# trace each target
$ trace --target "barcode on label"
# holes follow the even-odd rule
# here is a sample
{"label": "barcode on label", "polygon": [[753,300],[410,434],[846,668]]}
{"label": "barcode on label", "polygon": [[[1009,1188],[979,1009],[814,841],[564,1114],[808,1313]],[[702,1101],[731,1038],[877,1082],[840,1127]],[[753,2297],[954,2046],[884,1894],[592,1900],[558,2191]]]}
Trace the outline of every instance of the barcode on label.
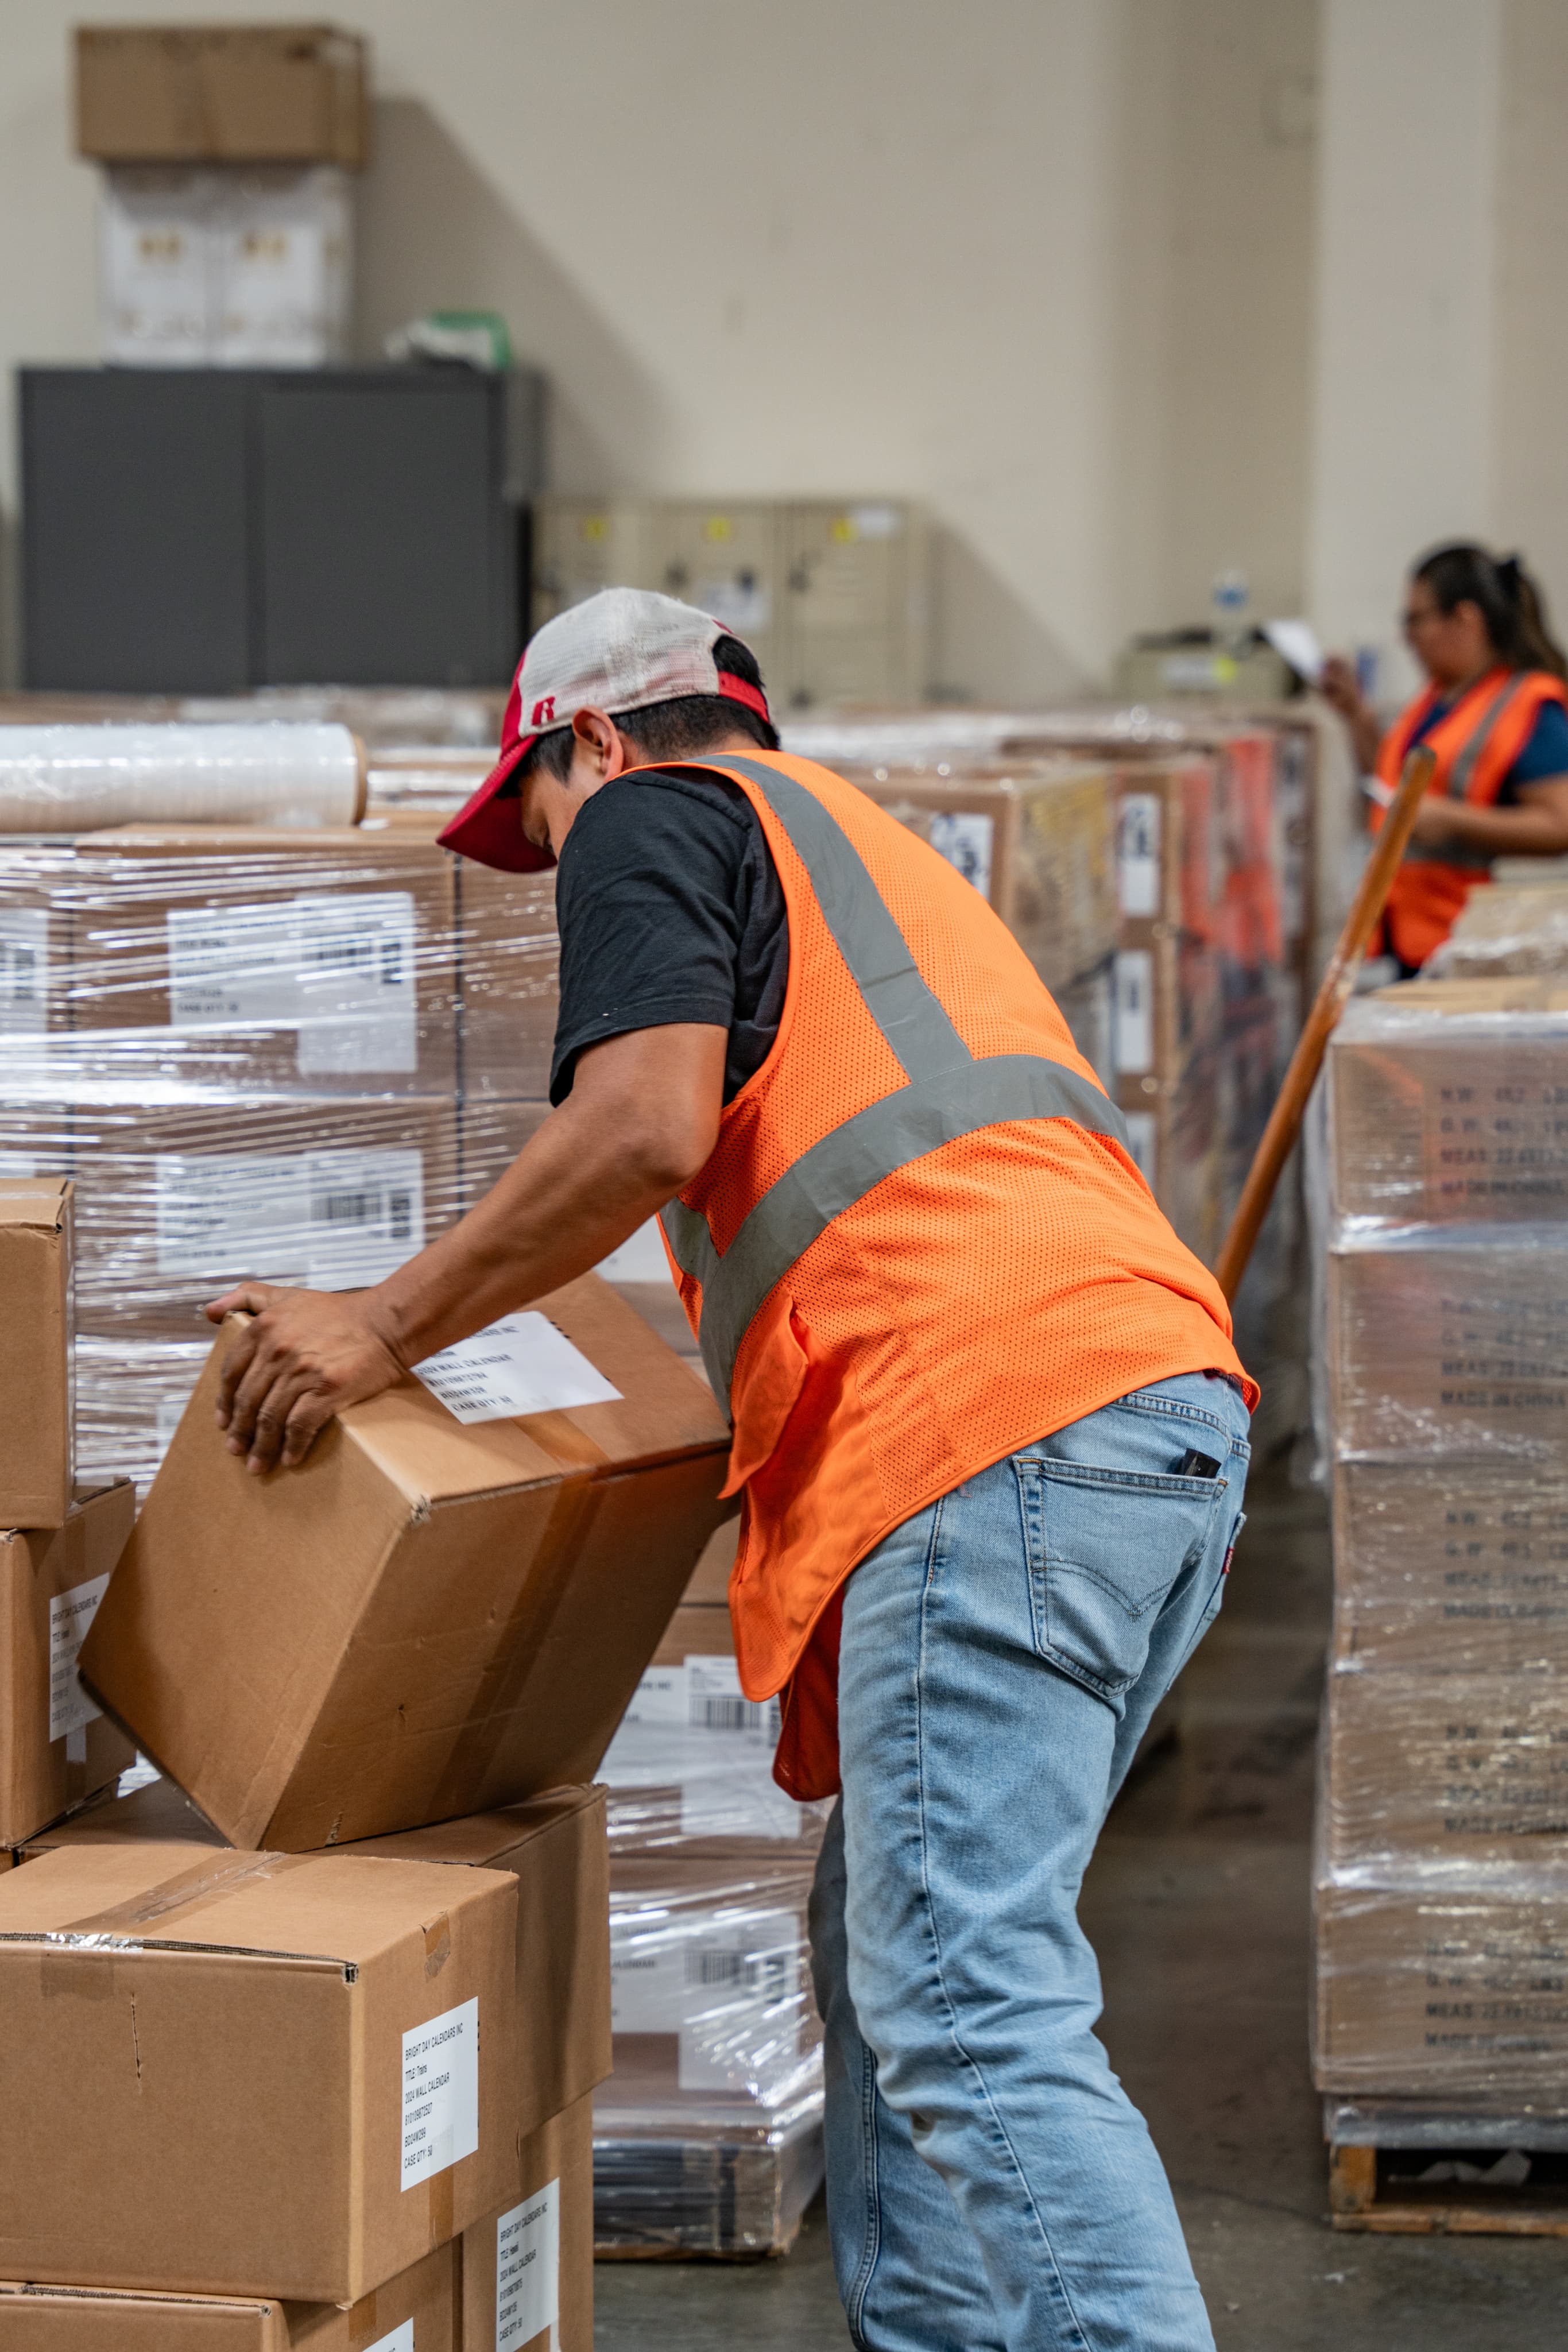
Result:
{"label": "barcode on label", "polygon": [[694,1695],[691,1701],[691,1722],[695,1727],[718,1730],[768,1730],[774,1703],[750,1701],[739,1696],[705,1696]]}
{"label": "barcode on label", "polygon": [[758,1953],[747,1949],[716,1949],[709,1948],[688,1950],[685,1956],[685,1981],[689,1989],[741,1991],[764,2002],[782,1998],[788,1987],[788,1956],[781,1952]]}

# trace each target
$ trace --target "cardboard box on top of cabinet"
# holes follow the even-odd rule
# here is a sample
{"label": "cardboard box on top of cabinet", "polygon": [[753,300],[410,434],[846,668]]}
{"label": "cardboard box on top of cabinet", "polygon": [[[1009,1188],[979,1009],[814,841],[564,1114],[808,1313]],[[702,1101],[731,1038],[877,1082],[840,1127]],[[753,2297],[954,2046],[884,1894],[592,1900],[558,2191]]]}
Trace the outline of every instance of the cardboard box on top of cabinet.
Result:
{"label": "cardboard box on top of cabinet", "polygon": [[0,2283],[0,2352],[461,2352],[460,2242],[444,2244],[358,2302],[345,2306],[258,2297],[176,2295],[152,2289],[93,2288]]}
{"label": "cardboard box on top of cabinet", "polygon": [[0,1528],[47,1528],[62,1525],[71,1507],[73,1476],[72,1377],[75,1192],[70,1181],[29,1176],[0,1179],[0,1294],[5,1307],[0,1321]]}
{"label": "cardboard box on top of cabinet", "polygon": [[304,1850],[474,1813],[592,1774],[720,1513],[730,1432],[709,1391],[604,1284],[589,1276],[426,1367],[434,1390],[413,1377],[329,1423],[301,1468],[250,1477],[213,1425],[222,1336],[160,1471],[83,1654],[83,1672],[114,1714],[234,1843]]}
{"label": "cardboard box on top of cabinet", "polygon": [[76,1670],[79,1649],[128,1538],[134,1519],[134,1488],[123,1481],[78,1497],[64,1525],[57,1528],[0,1532],[0,1847],[16,1845],[110,1783],[134,1761],[134,1748],[82,1688]]}
{"label": "cardboard box on top of cabinet", "polygon": [[82,26],[76,29],[76,127],[78,153],[107,163],[325,163],[361,168],[369,159],[368,45],[361,37],[321,24],[195,24]]}
{"label": "cardboard box on top of cabinet", "polygon": [[497,2208],[516,2186],[515,2080],[517,1882],[511,1874],[366,1857],[236,1853],[140,1843],[65,1848],[29,1862],[0,1881],[0,2000],[8,2026],[0,2053],[0,2110],[28,2126],[0,2137],[0,2274],[31,2280],[352,2303]]}

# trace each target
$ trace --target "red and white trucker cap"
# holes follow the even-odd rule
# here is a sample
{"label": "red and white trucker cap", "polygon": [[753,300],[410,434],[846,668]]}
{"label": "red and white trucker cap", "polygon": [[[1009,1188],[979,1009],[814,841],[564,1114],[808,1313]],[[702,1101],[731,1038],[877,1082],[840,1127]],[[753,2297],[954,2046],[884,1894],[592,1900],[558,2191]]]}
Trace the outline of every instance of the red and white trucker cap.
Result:
{"label": "red and white trucker cap", "polygon": [[555,857],[525,839],[517,808],[515,776],[541,733],[570,724],[578,709],[591,705],[614,717],[649,705],[695,695],[732,699],[768,720],[767,698],[756,686],[718,668],[713,648],[730,630],[694,607],[653,591],[611,587],[570,608],[542,626],[526,646],[506,709],[498,762],[480,788],[439,835],[441,845],[493,867],[527,873],[554,866]]}

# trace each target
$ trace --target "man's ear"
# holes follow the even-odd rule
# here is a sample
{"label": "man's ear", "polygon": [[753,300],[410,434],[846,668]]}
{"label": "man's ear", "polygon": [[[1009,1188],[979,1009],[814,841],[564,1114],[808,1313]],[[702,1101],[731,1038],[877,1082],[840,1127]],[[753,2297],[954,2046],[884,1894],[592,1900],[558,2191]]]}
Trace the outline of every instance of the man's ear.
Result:
{"label": "man's ear", "polygon": [[590,705],[577,710],[571,722],[574,740],[574,771],[580,762],[588,765],[595,784],[605,782],[622,772],[632,763],[626,744],[608,714]]}

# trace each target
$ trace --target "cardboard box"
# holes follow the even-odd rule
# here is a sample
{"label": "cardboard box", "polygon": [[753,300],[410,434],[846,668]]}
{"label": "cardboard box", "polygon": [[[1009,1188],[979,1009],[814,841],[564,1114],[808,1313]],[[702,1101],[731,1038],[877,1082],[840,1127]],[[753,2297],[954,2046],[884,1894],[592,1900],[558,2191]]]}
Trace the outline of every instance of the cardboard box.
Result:
{"label": "cardboard box", "polygon": [[540,1389],[570,1398],[608,1382],[612,1400],[464,1423],[413,1378],[330,1423],[302,1468],[255,1479],[221,1443],[212,1418],[223,1339],[169,1450],[85,1653],[84,1669],[112,1711],[235,1844],[307,1849],[476,1812],[591,1775],[716,1520],[730,1433],[709,1392],[591,1276],[542,1299],[517,1342],[538,1348]]}
{"label": "cardboard box", "polygon": [[79,845],[73,878],[70,1069],[85,1084],[134,1076],[219,1085],[243,1092],[438,1096],[456,1087],[455,908],[450,860],[431,843],[347,827],[304,833],[211,825],[200,829],[131,828],[87,836]]}
{"label": "cardboard box", "polygon": [[0,1321],[0,1527],[54,1528],[63,1524],[70,1507],[74,1477],[74,1315],[75,1203],[73,1184],[57,1178],[0,1177],[0,1297],[5,1303]]}
{"label": "cardboard box", "polygon": [[176,26],[86,26],[76,30],[76,135],[78,153],[108,163],[319,162],[361,167],[369,158],[368,47],[362,37],[324,25],[185,25]]}
{"label": "cardboard box", "polygon": [[461,978],[463,1085],[469,1102],[548,1099],[559,1000],[559,941],[555,921],[553,874],[509,874],[458,859],[455,886],[458,948]]}
{"label": "cardboard box", "polygon": [[[516,1958],[517,2072],[509,2097],[513,2129],[524,2137],[586,2095],[609,2074],[612,2065],[608,1945],[608,1860],[603,1790],[580,1786],[559,1790],[498,1811],[339,1848],[350,1854],[510,1873],[518,1882]],[[98,1801],[25,1843],[21,1859],[91,1845],[183,1844],[193,1851],[229,1850],[221,1835],[168,1780],[160,1780],[122,1797]]]}
{"label": "cardboard box", "polygon": [[431,2352],[462,2352],[458,2245],[449,2242],[351,2305],[342,2307],[259,2298],[182,2296],[154,2291],[0,2283],[0,2352],[366,2352],[389,2345]]}
{"label": "cardboard box", "polygon": [[1123,939],[1137,944],[1137,936],[1129,927],[1145,924],[1207,941],[1214,936],[1214,911],[1222,889],[1214,765],[1208,759],[1188,756],[1166,762],[1153,760],[1115,769],[1117,893]]}
{"label": "cardboard box", "polygon": [[586,2097],[609,2074],[612,2066],[608,1929],[609,1863],[605,1830],[605,1791],[600,1787],[564,1788],[496,1811],[361,1842],[351,1852],[455,1866],[509,1871],[518,1879],[517,1969],[518,2080],[514,2101],[516,2129],[527,2135]]}
{"label": "cardboard box", "polygon": [[0,1532],[0,1845],[13,1846],[109,1785],[134,1762],[134,1748],[82,1688],[76,1669],[78,1652],[131,1532],[134,1516],[134,1490],[125,1482],[95,1493],[80,1492],[65,1523],[56,1529]]}
{"label": "cardboard box", "polygon": [[1333,1467],[1335,1656],[1377,1674],[1392,1669],[1503,1674],[1568,1669],[1568,1469],[1507,1460],[1450,1459],[1413,1463],[1343,1461]]}
{"label": "cardboard box", "polygon": [[1380,1454],[1406,1458],[1511,1454],[1541,1467],[1560,1461],[1568,1448],[1568,1227],[1513,1228],[1506,1241],[1487,1239],[1481,1228],[1425,1226],[1390,1232],[1352,1225],[1341,1228],[1328,1253],[1330,1376],[1336,1444],[1342,1454]]}
{"label": "cardboard box", "polygon": [[1320,1885],[1317,1895],[1315,2080],[1321,2091],[1427,2098],[1458,2104],[1512,2095],[1550,2107],[1568,2096],[1568,2007],[1562,1990],[1568,1972],[1568,1900],[1558,1885],[1544,1881],[1534,1894],[1459,1888]]}
{"label": "cardboard box", "polygon": [[1561,1673],[1486,1675],[1402,1672],[1340,1666],[1329,1678],[1325,1826],[1328,1859],[1334,1866],[1372,1859],[1419,1864],[1548,1866],[1568,1855],[1568,1690]]}
{"label": "cardboard box", "polygon": [[593,2348],[594,2176],[592,2100],[585,2097],[547,2123],[525,2144],[520,2166],[521,2195],[498,2213],[465,2231],[461,2241],[462,2352],[586,2352]]}
{"label": "cardboard box", "polygon": [[517,1882],[508,1874],[343,1855],[193,1854],[189,1845],[79,1845],[43,1855],[0,1882],[0,1996],[8,2025],[0,2056],[0,2106],[30,2123],[0,2142],[0,2272],[34,2280],[352,2304],[495,2209],[512,2190],[517,2160],[509,2102],[515,2071]]}
{"label": "cardboard box", "polygon": [[177,1085],[144,1089],[131,1083],[75,1089],[70,1105],[73,1168],[79,1181],[78,1328],[102,1338],[188,1342],[211,1329],[199,1319],[204,1302],[245,1277],[329,1289],[361,1286],[381,1280],[459,1215],[456,1116],[449,1099],[272,1096]]}
{"label": "cardboard box", "polygon": [[[1568,1221],[1568,1087],[1563,1076],[1568,1049],[1568,1012],[1520,1012],[1511,1020],[1474,1003],[1479,982],[1428,983],[1351,1006],[1330,1047],[1331,1115],[1336,1204],[1343,1214],[1403,1223],[1537,1223]],[[1499,992],[1521,993],[1505,982]]]}
{"label": "cardboard box", "polygon": [[1061,764],[969,767],[946,777],[925,767],[850,768],[849,779],[943,856],[975,884],[1019,941],[1048,989],[1059,988],[1103,963],[1117,944],[1114,796],[1107,772]]}

